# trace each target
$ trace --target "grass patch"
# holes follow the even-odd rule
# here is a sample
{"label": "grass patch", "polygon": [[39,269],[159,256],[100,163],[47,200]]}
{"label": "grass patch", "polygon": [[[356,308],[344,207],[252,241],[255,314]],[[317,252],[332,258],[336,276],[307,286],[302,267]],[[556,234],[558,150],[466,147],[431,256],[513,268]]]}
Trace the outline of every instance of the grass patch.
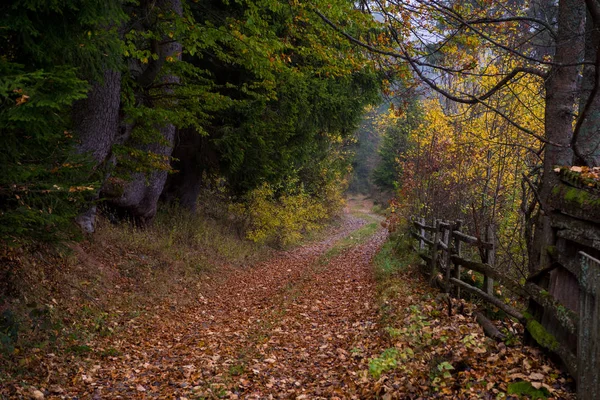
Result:
{"label": "grass patch", "polygon": [[376,278],[377,282],[382,282],[400,272],[404,271],[409,265],[414,265],[419,261],[415,254],[415,253],[406,248],[403,243],[399,244],[395,238],[391,238],[386,241],[374,258],[374,262]]}
{"label": "grass patch", "polygon": [[268,252],[267,246],[262,246],[245,239],[241,228],[234,221],[218,220],[196,213],[191,213],[178,207],[170,206],[160,210],[151,226],[141,229],[126,223],[111,225],[104,224],[96,236],[102,235],[101,239],[114,240],[126,247],[137,249],[140,254],[156,255],[160,254],[162,258],[184,263],[194,270],[200,270],[217,260],[234,264],[240,264],[250,261]]}
{"label": "grass patch", "polygon": [[344,251],[348,249],[358,245],[364,242],[376,232],[379,228],[379,222],[371,222],[354,231],[347,236],[339,240],[335,245],[325,252],[325,253],[322,257],[323,260],[328,261],[332,258],[340,254]]}

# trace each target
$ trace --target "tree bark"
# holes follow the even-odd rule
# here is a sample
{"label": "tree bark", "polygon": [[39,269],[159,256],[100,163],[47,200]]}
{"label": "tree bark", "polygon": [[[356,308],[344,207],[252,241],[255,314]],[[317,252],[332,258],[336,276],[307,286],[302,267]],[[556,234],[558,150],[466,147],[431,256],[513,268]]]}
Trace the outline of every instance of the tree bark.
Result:
{"label": "tree bark", "polygon": [[[112,70],[105,70],[103,82],[97,82],[93,84],[86,99],[76,102],[73,109],[74,132],[80,140],[76,150],[81,154],[89,153],[94,160],[96,168],[104,164],[109,156],[117,135],[119,128],[120,93],[121,89],[121,72]],[[85,233],[94,233],[97,208],[95,202],[98,198],[98,192],[91,199],[92,205],[75,219]]]}
{"label": "tree bark", "polygon": [[582,118],[579,124],[577,136],[574,142],[575,158],[575,165],[600,166],[600,91],[597,86],[598,72],[596,71],[600,66],[600,59],[598,59],[598,48],[600,45],[600,25],[594,22],[589,12],[586,21],[585,44],[585,61],[593,63],[596,65],[584,65],[579,106],[579,118]]}
{"label": "tree bark", "polygon": [[[573,124],[575,113],[575,107],[578,97],[578,66],[561,66],[555,65],[550,72],[546,85],[545,132],[546,139],[550,142],[546,146],[544,157],[544,174],[541,193],[542,201],[546,200],[552,185],[556,179],[553,169],[555,165],[571,165],[573,156],[570,143],[573,132]],[[558,15],[558,34],[554,59],[554,64],[571,64],[582,59],[584,51],[584,43],[583,39],[585,15],[585,6],[581,0],[560,0]]]}
{"label": "tree bark", "polygon": [[[121,196],[110,200],[110,204],[128,212],[133,219],[143,225],[155,216],[158,206],[158,202],[168,176],[168,171],[157,171],[149,174],[134,174],[131,180],[123,187]],[[166,59],[170,57],[181,59],[182,48],[181,44],[166,37],[164,44],[160,44],[157,49],[159,58],[158,62],[151,62],[146,69],[140,76],[144,80],[139,84],[144,87],[151,85],[158,77]],[[159,129],[165,144],[155,144],[143,146],[143,149],[163,156],[170,157],[173,151],[173,146],[175,138],[176,128],[173,124],[167,124]],[[164,0],[157,2],[156,7],[164,12],[173,12],[182,17],[182,7],[181,0]],[[171,75],[162,77],[163,83],[179,83],[179,77]],[[164,90],[165,94],[173,93],[167,84]]]}
{"label": "tree bark", "polygon": [[196,211],[198,198],[203,184],[203,176],[205,172],[209,172],[218,168],[218,155],[209,137],[201,135],[193,129],[184,129],[179,131],[176,140],[175,148],[173,154],[174,159],[173,168],[176,172],[169,175],[163,195],[163,199],[170,202],[176,201],[184,208],[192,212]]}
{"label": "tree bark", "polygon": [[93,157],[97,165],[102,164],[106,159],[110,152],[118,131],[119,123],[120,96],[121,84],[121,72],[108,70],[104,74],[104,80],[93,84],[86,99],[76,102],[73,110],[74,130],[80,141],[77,151],[81,154],[88,153]]}
{"label": "tree bark", "polygon": [[[552,264],[547,250],[556,243],[555,233],[551,226],[551,217],[554,212],[551,202],[552,191],[559,183],[559,177],[554,171],[555,166],[571,166],[573,161],[572,143],[576,106],[580,94],[579,69],[576,65],[570,66],[562,66],[566,64],[572,64],[583,60],[585,41],[585,16],[586,8],[583,0],[560,0],[558,6],[558,26],[554,59],[546,85],[545,138],[550,142],[545,145],[542,180],[539,189],[540,211],[536,219],[535,236],[531,249],[529,263],[530,275],[547,268]],[[542,321],[542,325],[547,331],[556,336],[559,331],[564,330],[553,318],[551,310],[538,302],[530,301],[528,311],[537,321]],[[557,285],[558,271],[552,270],[548,282],[553,282],[548,289],[554,299],[564,304],[570,303],[564,297],[564,285]],[[564,283],[572,288],[571,292],[576,293],[577,285],[570,281]],[[561,357],[565,363],[570,364],[566,358]],[[559,348],[557,352],[565,353]]]}
{"label": "tree bark", "polygon": [[579,0],[560,0],[558,11],[558,29],[556,43],[556,49],[553,61],[555,65],[551,68],[546,84],[545,127],[545,138],[549,141],[545,146],[542,178],[540,183],[539,196],[541,212],[537,219],[534,240],[530,249],[529,268],[531,274],[548,266],[541,263],[544,249],[551,243],[546,243],[543,224],[544,216],[550,212],[548,202],[553,188],[558,182],[558,176],[552,171],[556,165],[567,166],[572,165],[573,155],[571,144],[575,112],[579,91],[577,65],[561,66],[561,64],[571,64],[582,59],[584,51],[584,40],[585,4]]}

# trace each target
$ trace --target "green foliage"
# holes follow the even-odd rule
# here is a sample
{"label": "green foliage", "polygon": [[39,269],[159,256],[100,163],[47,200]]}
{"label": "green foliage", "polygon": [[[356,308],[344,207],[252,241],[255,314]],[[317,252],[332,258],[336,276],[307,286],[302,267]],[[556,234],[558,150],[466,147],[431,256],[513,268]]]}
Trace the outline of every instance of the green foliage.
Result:
{"label": "green foliage", "polygon": [[383,373],[395,369],[398,365],[398,361],[400,357],[400,353],[398,349],[394,348],[390,348],[383,351],[383,352],[380,356],[369,361],[369,372],[375,379],[379,379]]}
{"label": "green foliage", "polygon": [[76,141],[71,130],[71,107],[75,101],[85,98],[89,85],[83,78],[98,79],[105,67],[118,67],[120,63],[120,43],[113,26],[126,18],[117,0],[101,1],[66,0],[56,1],[32,0],[4,2],[0,7],[0,48],[0,128],[2,132],[0,162],[2,173],[0,177],[0,240],[16,245],[24,241],[65,239],[71,236],[70,228],[72,219],[79,210],[79,202],[86,192],[94,189],[96,183],[85,158],[74,154]]}
{"label": "green foliage", "polygon": [[[210,68],[218,92],[232,100],[223,110],[215,112],[214,121],[220,121],[206,130],[213,140],[220,159],[218,173],[224,175],[235,195],[244,195],[266,182],[275,187],[285,186],[285,180],[298,178],[308,194],[315,197],[325,185],[323,181],[341,181],[348,170],[348,155],[344,148],[362,115],[364,105],[377,100],[380,83],[371,61],[360,52],[355,51],[349,43],[333,34],[310,8],[318,4],[296,4],[292,7],[264,0],[238,2],[234,5],[221,6],[219,2],[189,5],[195,18],[210,19],[200,31],[207,39],[207,45],[216,57],[207,58],[198,53],[192,62]],[[326,4],[333,10],[339,9],[341,18],[356,13],[351,3],[342,1]],[[362,16],[366,25],[368,18]]]}
{"label": "green foliage", "polygon": [[[92,83],[101,83],[107,68],[121,73],[120,127],[126,134],[111,149],[110,173],[116,179],[172,169],[170,152],[158,150],[172,145],[162,136],[161,128],[172,125],[179,129],[188,128],[209,138],[217,160],[203,166],[211,176],[224,177],[232,194],[240,198],[268,184],[273,188],[272,199],[282,211],[297,207],[311,211],[312,216],[282,217],[273,226],[263,220],[253,230],[254,239],[262,240],[270,235],[283,244],[295,242],[303,231],[340,211],[350,155],[347,146],[367,104],[377,101],[381,84],[373,60],[336,34],[313,12],[313,7],[327,7],[333,18],[348,26],[349,31],[360,35],[377,25],[372,16],[359,12],[351,2],[341,1],[288,5],[266,0],[183,2],[182,15],[162,6],[150,7],[145,3],[94,0],[14,1],[0,6],[0,39],[3,52],[0,61],[0,126],[4,151],[0,157],[3,173],[0,182],[0,241],[71,239],[71,221],[104,180],[103,169],[74,152],[78,139],[73,131],[73,103],[86,97]],[[160,43],[172,41],[180,44],[182,50],[167,56],[159,51]],[[140,79],[151,66],[158,72],[150,79]],[[291,234],[274,233],[282,223]],[[288,189],[291,181],[300,186],[297,192]]]}
{"label": "green foliage", "polygon": [[88,78],[98,80],[106,67],[119,68],[121,64],[121,44],[118,39],[117,26],[127,19],[120,0],[9,0],[0,4],[0,30],[2,62],[9,62],[23,65],[27,71],[49,72],[55,67],[75,68]]}
{"label": "green foliage", "polygon": [[4,151],[0,155],[3,172],[0,178],[0,239],[15,244],[23,240],[51,240],[67,237],[72,219],[78,210],[77,202],[85,192],[94,189],[94,179],[90,174],[85,158],[74,154],[74,140],[68,129],[69,110],[74,101],[85,97],[88,83],[77,78],[74,68],[58,66],[47,72],[42,70],[27,71],[22,65],[0,60],[0,128],[3,132],[1,140]]}

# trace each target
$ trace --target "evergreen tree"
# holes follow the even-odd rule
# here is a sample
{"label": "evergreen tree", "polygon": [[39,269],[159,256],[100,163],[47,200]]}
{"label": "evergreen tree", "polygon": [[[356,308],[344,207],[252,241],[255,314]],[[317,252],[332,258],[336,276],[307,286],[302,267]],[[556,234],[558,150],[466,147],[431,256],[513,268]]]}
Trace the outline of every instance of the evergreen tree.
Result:
{"label": "evergreen tree", "polygon": [[97,184],[96,179],[92,174],[86,158],[76,154],[76,139],[72,131],[71,108],[75,101],[85,98],[89,86],[86,77],[98,77],[105,67],[118,65],[119,43],[114,30],[107,27],[110,22],[123,19],[119,1],[94,1],[72,0],[54,1],[4,1],[0,7],[0,110],[1,145],[4,150],[0,154],[0,239],[10,243],[16,243],[22,240],[48,240],[67,236],[63,233],[72,225],[72,217],[79,211],[78,199]]}

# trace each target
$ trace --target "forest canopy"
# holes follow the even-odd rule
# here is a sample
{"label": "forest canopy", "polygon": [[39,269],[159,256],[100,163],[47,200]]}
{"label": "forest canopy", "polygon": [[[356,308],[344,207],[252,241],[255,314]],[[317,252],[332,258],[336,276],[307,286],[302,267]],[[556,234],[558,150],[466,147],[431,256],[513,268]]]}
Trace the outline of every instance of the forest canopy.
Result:
{"label": "forest canopy", "polygon": [[0,229],[2,240],[10,242],[72,238],[75,217],[85,232],[92,232],[98,205],[143,224],[154,218],[160,199],[194,211],[202,188],[222,188],[236,202],[246,203],[256,196],[252,192],[268,186],[269,201],[276,201],[283,196],[296,196],[321,204],[320,220],[338,212],[350,160],[346,148],[367,104],[377,102],[382,84],[373,57],[334,33],[312,10],[312,6],[324,7],[344,21],[351,21],[353,33],[375,28],[373,18],[346,1],[309,5],[262,1],[230,1],[146,0],[140,2],[73,0],[50,1],[5,1],[0,7],[0,123],[4,151],[0,157]]}

